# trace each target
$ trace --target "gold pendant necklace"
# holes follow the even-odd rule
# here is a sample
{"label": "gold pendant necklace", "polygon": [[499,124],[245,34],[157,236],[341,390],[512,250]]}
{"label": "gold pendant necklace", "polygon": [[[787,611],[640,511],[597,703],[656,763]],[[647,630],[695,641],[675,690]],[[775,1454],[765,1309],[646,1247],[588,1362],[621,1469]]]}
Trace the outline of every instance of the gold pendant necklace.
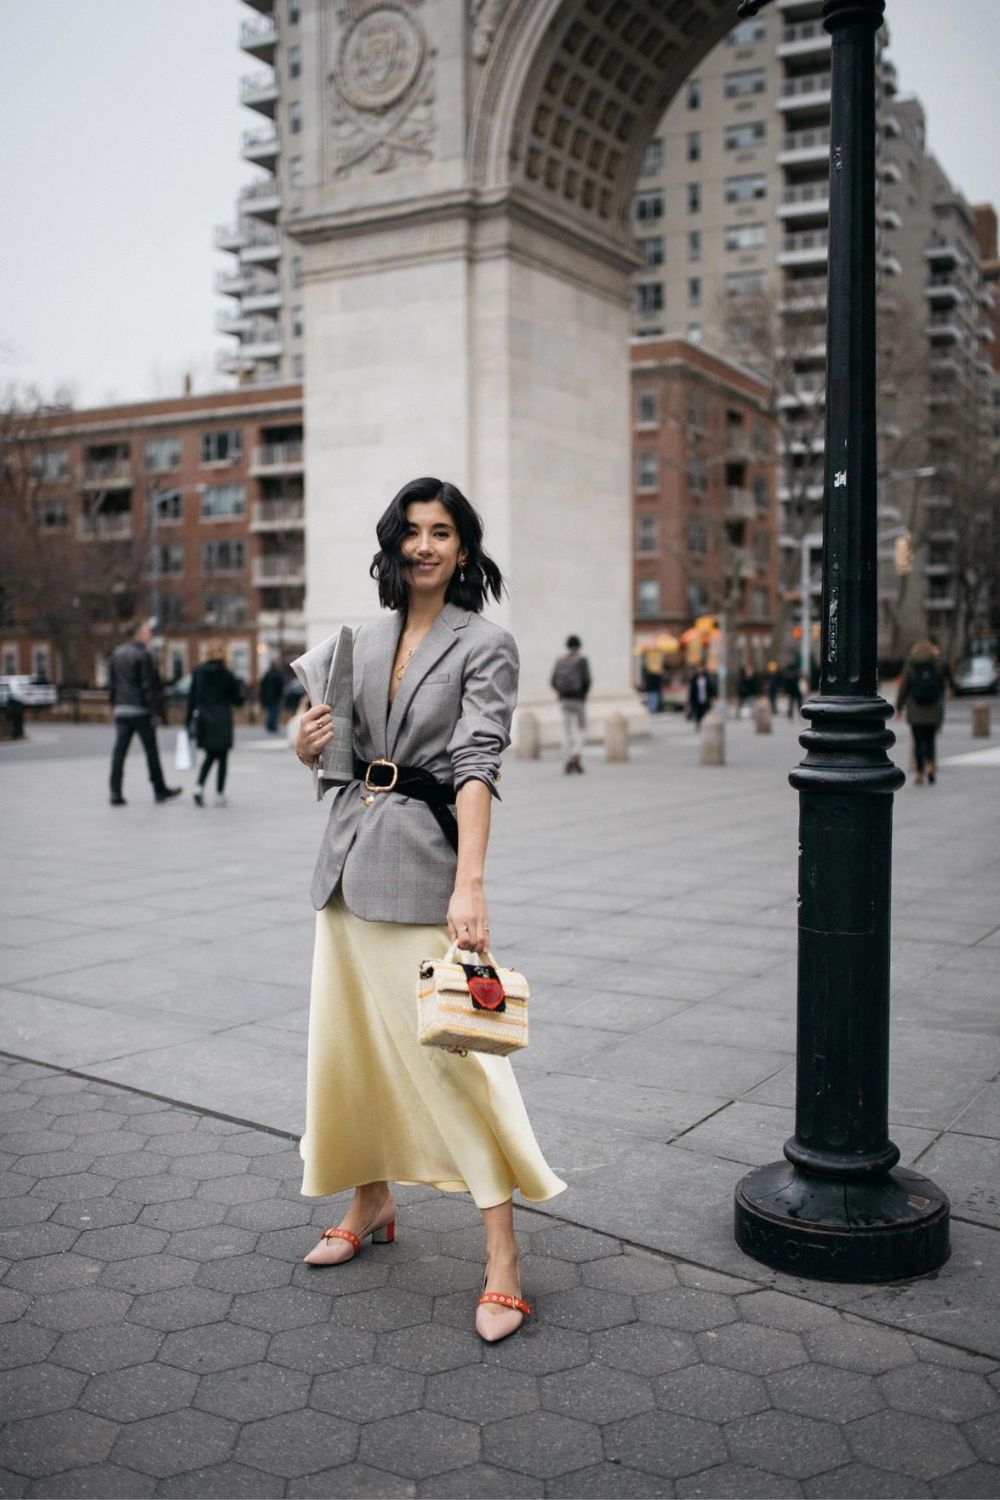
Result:
{"label": "gold pendant necklace", "polygon": [[415,648],[411,648],[407,652],[403,661],[396,670],[395,675],[397,682],[401,682],[407,665],[414,652]]}

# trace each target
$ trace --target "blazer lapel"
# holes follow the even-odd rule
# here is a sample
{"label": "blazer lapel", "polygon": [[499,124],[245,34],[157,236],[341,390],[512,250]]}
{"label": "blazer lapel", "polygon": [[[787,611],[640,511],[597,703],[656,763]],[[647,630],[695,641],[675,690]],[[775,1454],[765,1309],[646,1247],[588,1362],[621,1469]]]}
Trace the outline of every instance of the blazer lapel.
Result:
{"label": "blazer lapel", "polygon": [[[386,732],[387,754],[392,755],[402,722],[411,701],[421,681],[451,647],[455,640],[455,632],[466,625],[467,612],[454,605],[446,604],[417,648],[408,664],[391,709]],[[389,686],[386,679],[386,693]]]}
{"label": "blazer lapel", "polygon": [[377,756],[385,758],[387,754],[387,718],[390,675],[402,625],[402,617],[397,611],[370,627],[366,627],[362,640],[367,636],[370,643],[362,665],[361,698],[369,737]]}

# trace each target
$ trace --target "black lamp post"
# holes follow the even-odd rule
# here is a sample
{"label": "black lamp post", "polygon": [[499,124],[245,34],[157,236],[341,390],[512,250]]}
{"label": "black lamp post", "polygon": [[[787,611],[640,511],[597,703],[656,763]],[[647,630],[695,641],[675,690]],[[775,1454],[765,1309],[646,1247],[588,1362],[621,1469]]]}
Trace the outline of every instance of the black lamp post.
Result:
{"label": "black lamp post", "polygon": [[[892,799],[905,777],[887,757],[895,738],[886,726],[893,710],[877,693],[876,427],[875,42],[886,0],[823,0],[823,22],[832,36],[832,85],[821,675],[819,694],[802,708],[810,726],[799,739],[807,755],[789,779],[800,795],[798,1017],[795,1133],[784,1147],[785,1160],[752,1171],[739,1183],[735,1197],[735,1234],[742,1250],[772,1267],[808,1277],[863,1282],[908,1278],[936,1269],[949,1254],[949,1200],[928,1178],[897,1166],[900,1152],[888,1135],[889,984]],[[766,0],[743,0],[739,15],[752,16]]]}

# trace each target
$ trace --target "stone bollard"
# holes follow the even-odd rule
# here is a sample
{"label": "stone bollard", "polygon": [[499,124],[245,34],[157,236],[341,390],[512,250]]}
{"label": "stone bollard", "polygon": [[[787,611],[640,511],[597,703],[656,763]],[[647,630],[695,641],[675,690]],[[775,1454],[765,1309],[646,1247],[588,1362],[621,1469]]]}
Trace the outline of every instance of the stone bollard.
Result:
{"label": "stone bollard", "polygon": [[627,720],[623,714],[615,713],[608,716],[605,727],[605,760],[610,763],[628,762],[629,754]]}
{"label": "stone bollard", "polygon": [[773,729],[773,715],[769,699],[765,697],[756,700],[754,708],[755,733],[762,735],[771,734]]}
{"label": "stone bollard", "polygon": [[702,720],[700,732],[700,765],[725,765],[725,724],[718,712],[713,709]]}
{"label": "stone bollard", "polygon": [[522,710],[518,713],[515,744],[515,753],[518,759],[536,759],[540,757],[541,749],[541,736],[537,715],[529,710]]}
{"label": "stone bollard", "polygon": [[989,738],[991,733],[990,720],[990,704],[984,700],[974,700],[971,707],[971,731],[972,737],[978,737]]}

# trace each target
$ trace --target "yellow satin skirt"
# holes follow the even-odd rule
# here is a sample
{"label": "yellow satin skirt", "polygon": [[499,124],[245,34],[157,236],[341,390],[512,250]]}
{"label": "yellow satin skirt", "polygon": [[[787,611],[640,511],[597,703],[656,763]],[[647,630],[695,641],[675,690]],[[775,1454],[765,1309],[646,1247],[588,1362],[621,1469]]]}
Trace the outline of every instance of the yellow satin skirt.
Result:
{"label": "yellow satin skirt", "polygon": [[462,1057],[418,1044],[415,990],[420,960],[443,957],[450,941],[443,927],[363,921],[348,910],[339,889],[317,916],[310,1010],[306,1126],[300,1149],[304,1164],[303,1195],[318,1198],[373,1181],[428,1184],[445,1191],[470,1193],[480,1209],[506,1202],[517,1188],[526,1201],[545,1201],[566,1187],[549,1168],[536,1140],[508,1058],[472,1053]]}

